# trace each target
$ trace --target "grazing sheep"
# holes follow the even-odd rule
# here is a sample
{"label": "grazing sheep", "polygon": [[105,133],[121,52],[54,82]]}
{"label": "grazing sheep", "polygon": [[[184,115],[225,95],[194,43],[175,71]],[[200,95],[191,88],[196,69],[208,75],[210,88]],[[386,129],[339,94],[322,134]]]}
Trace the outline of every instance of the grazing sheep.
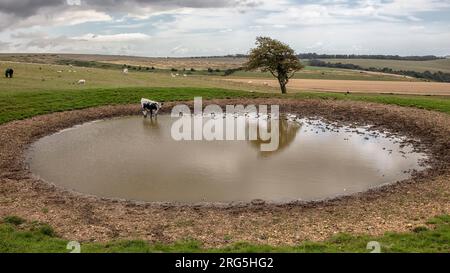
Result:
{"label": "grazing sheep", "polygon": [[11,68],[7,68],[5,71],[5,77],[8,78],[13,78],[14,70]]}
{"label": "grazing sheep", "polygon": [[153,115],[157,116],[159,111],[161,108],[163,104],[158,102],[143,98],[141,100],[141,107],[144,117],[148,117],[147,116],[149,112],[152,119]]}
{"label": "grazing sheep", "polygon": [[187,74],[183,74],[183,77],[187,77],[188,75]]}
{"label": "grazing sheep", "polygon": [[128,74],[129,72],[128,68],[124,68],[123,70],[123,74]]}
{"label": "grazing sheep", "polygon": [[172,73],[171,72],[171,77],[174,78],[176,77],[176,75]]}
{"label": "grazing sheep", "polygon": [[86,80],[82,79],[78,81],[78,84],[81,85],[85,85],[86,84]]}

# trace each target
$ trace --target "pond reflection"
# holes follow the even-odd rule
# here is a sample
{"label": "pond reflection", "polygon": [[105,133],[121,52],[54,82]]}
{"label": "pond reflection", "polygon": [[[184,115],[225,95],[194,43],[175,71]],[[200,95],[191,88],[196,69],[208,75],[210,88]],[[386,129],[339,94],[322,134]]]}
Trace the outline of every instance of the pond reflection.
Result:
{"label": "pond reflection", "polygon": [[301,124],[297,122],[289,121],[283,118],[276,120],[269,120],[269,119],[262,121],[263,126],[265,126],[269,132],[272,128],[271,124],[275,121],[278,125],[277,127],[279,140],[278,149],[271,151],[260,151],[261,144],[266,143],[266,144],[271,142],[271,140],[263,141],[258,133],[258,140],[249,141],[248,143],[257,150],[259,155],[263,157],[266,157],[277,154],[288,148],[294,141],[296,139],[297,135],[301,128]]}

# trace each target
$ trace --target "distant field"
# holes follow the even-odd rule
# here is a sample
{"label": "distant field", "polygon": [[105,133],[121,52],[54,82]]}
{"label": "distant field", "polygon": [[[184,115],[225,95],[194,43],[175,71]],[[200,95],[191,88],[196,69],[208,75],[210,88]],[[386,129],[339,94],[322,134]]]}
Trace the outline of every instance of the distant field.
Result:
{"label": "distant field", "polygon": [[[348,80],[371,81],[405,81],[409,82],[416,81],[421,81],[418,79],[397,75],[354,70],[340,69],[321,67],[316,67],[306,66],[304,69],[296,73],[293,79],[303,79],[326,80]],[[229,78],[258,78],[273,79],[273,76],[269,72],[265,73],[260,72],[256,72],[238,71],[228,77]]]}
{"label": "distant field", "polygon": [[126,64],[138,66],[153,66],[162,69],[169,69],[173,68],[180,69],[189,69],[193,68],[197,70],[207,70],[208,68],[225,70],[225,69],[241,67],[247,59],[243,58],[220,57],[202,58],[159,58],[129,57],[115,58],[104,56],[106,57],[99,57],[97,61],[106,63],[121,64],[119,65]]}
{"label": "distant field", "polygon": [[[216,73],[209,73],[205,71],[197,71],[184,77],[182,72],[175,72],[180,75],[174,78],[170,70],[140,71],[130,70],[129,74],[124,75],[120,69],[107,69],[80,67],[71,67],[67,65],[39,64],[8,62],[0,62],[0,71],[4,71],[8,67],[13,67],[15,71],[14,79],[7,79],[1,74],[0,79],[0,93],[7,92],[54,90],[82,90],[96,88],[148,87],[190,87],[221,88],[248,91],[271,92],[278,92],[278,87],[245,85],[225,80],[236,78],[247,78],[274,79],[269,73],[251,72],[238,72],[227,77],[222,76],[224,72]],[[362,73],[357,71],[323,68],[308,67],[296,75],[295,79],[307,79],[362,80],[381,81],[385,80],[394,81],[416,81],[404,77],[378,74]],[[75,84],[81,79],[86,80],[86,85],[79,85]]]}
{"label": "distant field", "polygon": [[221,57],[195,58],[165,58],[145,57],[125,56],[103,55],[71,54],[18,54],[0,54],[0,61],[11,61],[33,63],[56,64],[63,60],[91,61],[122,65],[127,65],[147,67],[151,67],[153,66],[159,69],[169,69],[173,68],[180,69],[188,69],[193,68],[197,70],[206,70],[209,68],[225,70],[224,69],[241,67],[247,58]]}
{"label": "distant field", "polygon": [[[166,70],[144,71],[132,71],[128,74],[123,74],[120,69],[107,69],[79,67],[64,65],[20,63],[10,62],[0,62],[0,70],[10,67],[15,68],[15,75],[13,79],[0,78],[0,94],[4,93],[33,92],[69,90],[83,90],[117,88],[189,87],[198,88],[213,88],[270,93],[279,93],[279,86],[268,73],[240,71],[230,76],[225,77],[218,73],[197,72],[191,75],[183,76],[183,72],[178,73],[178,77],[172,77],[173,72]],[[421,82],[401,76],[394,76],[377,73],[362,73],[358,71],[325,68],[308,67],[297,75],[288,87],[291,92],[310,91],[381,93],[414,94],[423,95],[449,95],[450,84],[429,83]],[[86,85],[80,85],[76,83],[81,79],[86,80]],[[251,80],[252,84],[248,84]]]}
{"label": "distant field", "polygon": [[446,73],[450,73],[450,59],[449,58],[445,59],[426,61],[408,61],[388,60],[366,59],[321,59],[324,61],[332,63],[348,63],[358,65],[365,68],[374,67],[379,68],[383,68],[387,67],[396,70],[408,70],[420,72],[428,71],[432,72],[436,72],[440,71]]}
{"label": "distant field", "polygon": [[[72,54],[0,54],[0,62],[5,61],[28,63],[53,64],[71,63],[75,65],[93,68],[103,68],[120,70],[125,65],[133,66],[133,68],[141,67],[145,72],[147,68],[155,68],[155,72],[167,71],[173,68],[178,70],[182,73],[183,69],[195,75],[222,76],[226,69],[242,67],[247,58],[223,57],[199,58],[160,58],[121,56],[94,55]],[[408,78],[403,76],[362,71],[307,66],[305,69],[297,73],[295,79],[319,79],[342,80],[359,80],[382,81],[417,81],[417,79]],[[239,71],[231,75],[231,77],[244,78],[242,77],[255,78],[273,78],[269,73]],[[214,73],[209,73],[205,71],[209,68],[214,69]],[[195,71],[191,72],[192,67]]]}
{"label": "distant field", "polygon": [[[188,87],[221,88],[249,91],[275,91],[274,88],[262,86],[258,87],[247,86],[243,86],[239,84],[221,80],[224,77],[216,76],[190,75],[186,77],[180,76],[172,78],[170,71],[147,72],[142,72],[132,71],[128,74],[123,74],[121,70],[78,67],[73,67],[62,65],[32,64],[26,63],[18,63],[0,62],[0,71],[4,71],[8,67],[13,67],[15,71],[14,79],[7,79],[2,75],[0,75],[0,93],[10,92],[64,90],[82,90],[104,88],[143,87]],[[81,79],[86,80],[86,85],[81,85],[75,84]]]}
{"label": "distant field", "polygon": [[[303,79],[293,79],[288,83],[288,88],[291,92],[306,91],[333,92],[344,93],[342,92],[377,94],[393,94],[416,95],[450,96],[450,83],[424,82],[404,82],[382,81],[366,81],[344,80],[325,80]],[[260,79],[256,78],[254,79],[230,79],[230,81],[240,82],[245,85],[260,86],[264,85],[271,86],[275,88],[279,86],[277,80]]]}

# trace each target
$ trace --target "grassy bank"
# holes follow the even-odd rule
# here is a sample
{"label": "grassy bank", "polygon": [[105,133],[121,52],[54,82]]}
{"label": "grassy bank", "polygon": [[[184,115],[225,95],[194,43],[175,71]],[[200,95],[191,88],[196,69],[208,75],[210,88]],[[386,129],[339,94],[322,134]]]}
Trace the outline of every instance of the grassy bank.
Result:
{"label": "grassy bank", "polygon": [[[81,243],[81,249],[82,253],[111,253],[124,252],[141,253],[164,252],[184,252],[188,253],[209,252],[229,253],[285,252],[306,253],[315,252],[336,252],[367,253],[367,243],[373,241],[380,242],[382,252],[402,252],[446,253],[450,252],[450,215],[444,215],[429,220],[426,226],[415,227],[409,233],[387,233],[381,236],[339,234],[330,239],[323,242],[305,242],[296,246],[287,246],[275,247],[264,245],[254,245],[246,243],[235,243],[221,248],[213,249],[203,248],[201,242],[191,240],[187,240],[171,244],[150,244],[142,240],[118,241],[107,243]],[[70,251],[66,249],[68,241],[58,237],[52,228],[45,224],[34,222],[28,222],[18,217],[11,216],[4,218],[0,226],[0,253],[66,253]]]}
{"label": "grassy bank", "polygon": [[117,88],[57,91],[37,91],[22,92],[0,93],[0,124],[10,121],[28,118],[38,115],[54,112],[71,110],[106,105],[110,105],[138,103],[142,97],[148,97],[156,100],[163,101],[193,100],[194,96],[201,96],[205,99],[222,98],[256,98],[279,97],[294,99],[326,99],[353,100],[374,102],[427,109],[450,113],[450,99],[446,98],[415,96],[385,95],[363,95],[355,94],[349,95],[334,93],[322,93],[304,92],[283,96],[275,94],[259,93],[252,93],[248,92],[214,88],[195,88],[189,87],[167,88],[142,88]]}

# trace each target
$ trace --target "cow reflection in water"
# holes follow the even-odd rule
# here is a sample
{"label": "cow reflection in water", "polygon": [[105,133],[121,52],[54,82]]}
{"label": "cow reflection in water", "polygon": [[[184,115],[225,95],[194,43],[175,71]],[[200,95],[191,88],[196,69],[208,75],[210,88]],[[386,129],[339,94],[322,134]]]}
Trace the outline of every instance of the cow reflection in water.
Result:
{"label": "cow reflection in water", "polygon": [[[270,143],[271,140],[263,141],[260,137],[258,132],[258,140],[249,141],[250,145],[259,151],[259,155],[263,157],[268,157],[279,153],[288,148],[292,144],[301,128],[301,124],[296,122],[288,121],[285,119],[281,118],[273,122],[279,122],[279,145],[277,150],[271,151],[261,151],[261,144],[265,144]],[[267,122],[268,130],[269,131],[271,130],[270,121],[264,121]]]}
{"label": "cow reflection in water", "polygon": [[142,120],[143,128],[144,132],[146,132],[149,134],[155,135],[156,134],[159,136],[163,137],[164,135],[164,130],[160,130],[164,128],[164,124],[162,127],[161,125],[158,121],[158,118],[156,117],[153,118],[149,119],[144,119]]}
{"label": "cow reflection in water", "polygon": [[158,124],[158,120],[157,118],[154,118],[150,119],[143,119],[143,126],[147,129],[159,129],[160,127],[159,122]]}

